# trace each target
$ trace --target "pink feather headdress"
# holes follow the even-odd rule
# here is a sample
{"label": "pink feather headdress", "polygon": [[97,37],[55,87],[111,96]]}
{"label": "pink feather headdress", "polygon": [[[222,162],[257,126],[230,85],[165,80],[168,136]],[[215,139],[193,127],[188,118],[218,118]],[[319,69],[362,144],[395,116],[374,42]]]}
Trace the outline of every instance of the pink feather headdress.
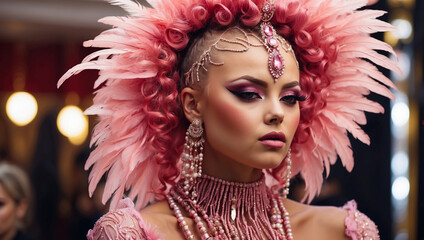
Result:
{"label": "pink feather headdress", "polygon": [[[69,70],[58,82],[58,87],[72,75],[86,69],[99,69],[99,76],[93,87],[97,89],[93,106],[86,110],[86,114],[98,115],[100,119],[94,130],[91,143],[97,145],[87,161],[86,169],[91,167],[89,191],[91,195],[102,176],[108,174],[102,202],[112,199],[110,208],[114,208],[125,193],[136,202],[136,209],[144,207],[147,203],[163,196],[170,184],[174,184],[179,174],[177,162],[181,153],[186,125],[178,98],[179,73],[178,68],[179,52],[186,48],[190,38],[200,29],[207,27],[226,26],[237,21],[243,26],[252,27],[259,23],[263,0],[170,0],[148,1],[155,8],[146,8],[131,0],[107,0],[113,4],[119,5],[129,13],[129,17],[107,17],[99,20],[114,27],[102,33],[93,40],[85,42],[83,46],[105,48],[86,57],[82,63]],[[292,175],[300,173],[305,180],[307,193],[304,200],[310,200],[320,192],[324,168],[329,172],[329,168],[339,157],[348,171],[352,170],[354,163],[347,131],[363,143],[370,144],[369,136],[359,126],[366,124],[365,112],[382,113],[383,107],[365,97],[371,92],[393,99],[393,95],[389,88],[395,88],[392,82],[381,73],[374,64],[399,72],[398,68],[390,59],[375,50],[382,50],[394,54],[393,49],[385,43],[370,37],[371,33],[394,30],[391,24],[375,19],[385,12],[374,10],[358,10],[366,5],[367,0],[275,0],[276,10],[271,22],[280,35],[291,43],[298,59],[301,75],[300,80],[301,86],[308,99],[300,103],[301,121],[292,144]],[[279,184],[283,183],[279,176],[283,170],[281,166],[267,171]]]}

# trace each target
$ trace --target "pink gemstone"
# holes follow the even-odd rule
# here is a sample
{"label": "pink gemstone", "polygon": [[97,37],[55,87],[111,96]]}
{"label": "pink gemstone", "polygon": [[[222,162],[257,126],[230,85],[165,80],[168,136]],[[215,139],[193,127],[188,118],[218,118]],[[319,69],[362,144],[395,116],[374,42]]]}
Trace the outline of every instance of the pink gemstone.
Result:
{"label": "pink gemstone", "polygon": [[273,47],[274,48],[278,47],[278,41],[274,38],[268,38],[268,41],[269,45]]}
{"label": "pink gemstone", "polygon": [[282,60],[280,54],[276,51],[273,52],[273,56],[272,60],[273,58],[272,64],[274,69],[279,70],[282,68],[282,63],[283,65]]}
{"label": "pink gemstone", "polygon": [[272,36],[273,35],[273,31],[271,27],[269,25],[265,24],[264,27],[264,31],[267,36]]}

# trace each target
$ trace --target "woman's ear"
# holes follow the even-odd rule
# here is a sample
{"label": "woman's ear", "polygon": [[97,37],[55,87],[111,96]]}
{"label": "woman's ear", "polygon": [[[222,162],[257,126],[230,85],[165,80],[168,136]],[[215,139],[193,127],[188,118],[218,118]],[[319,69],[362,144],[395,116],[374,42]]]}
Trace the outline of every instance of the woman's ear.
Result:
{"label": "woman's ear", "polygon": [[26,198],[22,198],[24,199],[21,199],[17,205],[16,213],[18,218],[21,219],[24,217],[27,211],[28,207],[28,200]]}
{"label": "woman's ear", "polygon": [[200,119],[202,114],[201,108],[202,110],[201,98],[200,100],[201,94],[200,90],[191,88],[189,87],[185,87],[181,92],[180,96],[184,113],[187,119],[191,122],[192,122],[195,118]]}

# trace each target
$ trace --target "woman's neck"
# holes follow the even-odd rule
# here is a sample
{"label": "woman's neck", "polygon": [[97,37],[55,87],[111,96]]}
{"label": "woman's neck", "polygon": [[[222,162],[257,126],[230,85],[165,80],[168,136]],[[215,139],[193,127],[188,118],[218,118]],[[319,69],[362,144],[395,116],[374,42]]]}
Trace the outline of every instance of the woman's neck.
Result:
{"label": "woman's neck", "polygon": [[251,182],[256,181],[260,179],[262,175],[262,169],[254,168],[243,164],[228,157],[213,151],[210,151],[208,145],[205,148],[204,158],[202,166],[202,172],[210,176],[220,179],[228,181],[241,182]]}

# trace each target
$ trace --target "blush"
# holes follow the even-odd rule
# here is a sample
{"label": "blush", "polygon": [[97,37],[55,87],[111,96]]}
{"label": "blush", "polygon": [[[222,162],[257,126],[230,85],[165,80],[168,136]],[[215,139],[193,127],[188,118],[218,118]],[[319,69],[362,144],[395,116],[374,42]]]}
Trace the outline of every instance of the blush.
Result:
{"label": "blush", "polygon": [[210,106],[211,111],[213,108],[213,114],[216,116],[213,118],[220,122],[224,126],[225,126],[228,131],[234,132],[234,131],[238,132],[248,131],[248,128],[251,128],[251,125],[249,125],[249,117],[252,113],[248,110],[241,103],[228,93],[229,94],[224,94],[216,97],[209,100]]}
{"label": "blush", "polygon": [[238,129],[239,128],[247,121],[248,121],[246,114],[246,110],[242,110],[237,107],[231,105],[226,102],[222,102],[221,104],[216,104],[215,108],[218,118],[220,118],[222,122],[234,129]]}

